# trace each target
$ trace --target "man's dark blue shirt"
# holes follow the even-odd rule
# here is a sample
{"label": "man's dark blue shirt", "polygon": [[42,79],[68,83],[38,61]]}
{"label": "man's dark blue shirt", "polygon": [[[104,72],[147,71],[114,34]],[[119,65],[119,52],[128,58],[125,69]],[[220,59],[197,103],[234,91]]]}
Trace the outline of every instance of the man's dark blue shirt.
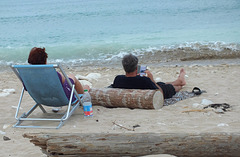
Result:
{"label": "man's dark blue shirt", "polygon": [[132,77],[127,77],[124,75],[119,75],[117,76],[116,76],[114,81],[112,85],[113,88],[117,88],[132,89],[157,89],[159,88],[155,85],[156,84],[152,82],[150,78],[142,76],[136,75],[138,76]]}

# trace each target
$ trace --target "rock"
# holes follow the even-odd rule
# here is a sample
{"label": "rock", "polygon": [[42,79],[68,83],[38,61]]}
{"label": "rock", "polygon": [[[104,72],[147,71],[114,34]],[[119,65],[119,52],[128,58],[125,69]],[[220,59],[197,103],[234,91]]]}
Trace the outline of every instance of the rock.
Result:
{"label": "rock", "polygon": [[203,98],[201,104],[204,106],[206,106],[214,103],[210,100],[204,99]]}
{"label": "rock", "polygon": [[223,123],[221,123],[217,125],[219,127],[228,126],[230,125]]}
{"label": "rock", "polygon": [[11,94],[11,93],[15,93],[15,89],[2,89],[4,90],[0,90],[0,97],[5,97]]}
{"label": "rock", "polygon": [[10,95],[11,93],[15,93],[15,89],[9,88],[11,89],[3,89],[1,90],[0,88],[0,97],[4,97]]}
{"label": "rock", "polygon": [[0,134],[3,135],[7,133],[0,130]]}
{"label": "rock", "polygon": [[89,81],[94,81],[92,80],[97,81],[98,81],[99,78],[101,78],[101,74],[99,73],[90,73],[86,76]]}
{"label": "rock", "polygon": [[213,110],[217,113],[224,113],[224,111],[220,108]]}
{"label": "rock", "polygon": [[157,82],[159,82],[163,80],[159,77],[158,77],[154,80]]}
{"label": "rock", "polygon": [[87,85],[91,88],[92,88],[92,83],[86,80],[79,80],[82,85],[82,86]]}
{"label": "rock", "polygon": [[8,128],[8,127],[12,125],[10,124],[4,124],[3,127],[4,130]]}
{"label": "rock", "polygon": [[3,89],[3,92],[10,93],[15,93],[15,89]]}
{"label": "rock", "polygon": [[5,136],[3,136],[3,140],[6,141],[12,140],[8,137],[6,136]]}
{"label": "rock", "polygon": [[79,80],[87,80],[89,79],[85,76],[79,75],[74,76]]}
{"label": "rock", "polygon": [[191,106],[194,108],[199,108],[197,109],[203,108],[203,105],[201,104],[195,103]]}
{"label": "rock", "polygon": [[0,97],[5,97],[9,95],[11,93],[7,93],[1,92],[0,95]]}
{"label": "rock", "polygon": [[80,80],[86,80],[91,82],[94,81],[98,81],[99,78],[101,78],[101,74],[99,73],[89,73],[87,76],[77,75],[76,76],[77,79]]}

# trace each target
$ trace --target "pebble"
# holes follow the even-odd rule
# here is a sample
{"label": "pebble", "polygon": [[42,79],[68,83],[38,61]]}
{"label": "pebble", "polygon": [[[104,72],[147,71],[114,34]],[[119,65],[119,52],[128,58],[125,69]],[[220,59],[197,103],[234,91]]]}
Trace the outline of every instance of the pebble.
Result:
{"label": "pebble", "polygon": [[8,127],[12,125],[10,124],[4,124],[3,127],[4,130],[8,128]]}
{"label": "pebble", "polygon": [[86,85],[88,85],[91,89],[92,87],[92,83],[86,80],[79,80],[79,81],[83,86]]}
{"label": "pebble", "polygon": [[3,136],[3,140],[6,141],[12,140],[8,137],[6,136],[5,136]]}
{"label": "pebble", "polygon": [[191,106],[194,108],[203,108],[203,105],[201,104],[195,103]]}
{"label": "pebble", "polygon": [[3,89],[1,90],[0,88],[0,97],[5,97],[13,93],[14,94],[15,93],[15,89]]}
{"label": "pebble", "polygon": [[99,78],[101,78],[101,74],[99,73],[89,73],[87,76],[77,75],[76,76],[77,79],[80,80],[86,80],[91,82],[94,81],[98,81]]}
{"label": "pebble", "polygon": [[202,100],[201,104],[205,106],[212,104],[214,103],[210,100],[206,99],[202,99]]}
{"label": "pebble", "polygon": [[217,125],[219,127],[228,126],[230,125],[223,123],[221,123]]}
{"label": "pebble", "polygon": [[0,130],[0,134],[3,135],[7,133]]}
{"label": "pebble", "polygon": [[225,112],[221,109],[220,108],[213,110],[217,113],[223,113]]}
{"label": "pebble", "polygon": [[157,82],[159,82],[163,80],[159,77],[158,77],[154,80]]}
{"label": "pebble", "polygon": [[85,77],[87,77],[89,81],[94,81],[92,80],[97,81],[98,81],[99,78],[101,78],[101,74],[99,73],[90,73]]}

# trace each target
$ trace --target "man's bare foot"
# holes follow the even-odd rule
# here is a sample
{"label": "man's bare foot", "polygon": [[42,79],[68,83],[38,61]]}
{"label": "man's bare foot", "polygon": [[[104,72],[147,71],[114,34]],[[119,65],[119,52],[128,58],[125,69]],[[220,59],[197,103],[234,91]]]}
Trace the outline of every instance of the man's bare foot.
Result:
{"label": "man's bare foot", "polygon": [[180,75],[183,74],[181,75],[186,75],[186,73],[184,69],[182,68],[180,71]]}
{"label": "man's bare foot", "polygon": [[182,86],[186,85],[185,77],[186,73],[184,69],[182,68],[180,71],[180,73],[177,79],[178,80],[176,80],[172,82],[166,82],[166,84],[172,84],[175,88],[176,91],[179,91],[182,87]]}
{"label": "man's bare foot", "polygon": [[187,85],[186,84],[186,82],[185,77],[186,73],[184,69],[183,68],[180,70],[179,79],[181,82],[181,86]]}

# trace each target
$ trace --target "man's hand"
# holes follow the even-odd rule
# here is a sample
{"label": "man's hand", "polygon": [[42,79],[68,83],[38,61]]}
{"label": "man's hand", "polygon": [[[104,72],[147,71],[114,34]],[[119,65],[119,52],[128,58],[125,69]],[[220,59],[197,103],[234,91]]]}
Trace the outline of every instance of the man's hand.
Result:
{"label": "man's hand", "polygon": [[146,76],[149,77],[152,81],[153,82],[155,83],[155,81],[154,81],[152,73],[148,70],[147,70],[144,72],[148,75]]}
{"label": "man's hand", "polygon": [[154,81],[152,73],[148,70],[147,70],[144,72],[148,75],[146,76],[149,77],[153,83],[156,83],[154,84],[158,87],[162,94],[163,94],[163,92],[160,86]]}

